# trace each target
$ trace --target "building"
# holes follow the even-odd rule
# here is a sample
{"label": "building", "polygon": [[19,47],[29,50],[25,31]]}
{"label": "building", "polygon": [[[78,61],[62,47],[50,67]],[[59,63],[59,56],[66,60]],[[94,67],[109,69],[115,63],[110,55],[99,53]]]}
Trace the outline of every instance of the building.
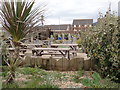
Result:
{"label": "building", "polygon": [[39,37],[39,40],[48,39],[46,38],[50,37],[50,35],[54,34],[52,33],[63,34],[78,34],[78,32],[76,31],[83,30],[87,29],[87,28],[92,26],[93,24],[93,19],[74,19],[72,25],[70,24],[65,24],[55,25],[51,25],[37,26],[33,31],[33,33],[35,37],[32,38],[36,38],[36,35],[38,39]]}
{"label": "building", "polygon": [[49,27],[52,31],[56,31],[56,30],[60,31],[67,30],[71,30],[71,25],[69,24],[62,24],[58,25],[45,25],[45,27]]}
{"label": "building", "polygon": [[53,33],[72,33],[72,25],[70,24],[62,24],[58,25],[46,25],[45,27],[49,28]]}
{"label": "building", "polygon": [[75,31],[83,30],[87,29],[87,28],[92,26],[93,22],[93,19],[74,19],[72,25],[72,30]]}

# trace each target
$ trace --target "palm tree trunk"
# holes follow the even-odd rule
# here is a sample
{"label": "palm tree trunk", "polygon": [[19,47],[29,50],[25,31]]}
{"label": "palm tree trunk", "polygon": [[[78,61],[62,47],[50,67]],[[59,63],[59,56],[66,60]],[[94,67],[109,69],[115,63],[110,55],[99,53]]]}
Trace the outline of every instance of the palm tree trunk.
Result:
{"label": "palm tree trunk", "polygon": [[13,57],[15,58],[12,58],[12,59],[9,64],[9,67],[10,73],[7,80],[5,81],[8,83],[13,83],[14,82],[16,69],[19,65],[18,62],[19,64],[19,58],[20,46],[15,44],[14,42],[10,41],[13,48],[15,48]]}
{"label": "palm tree trunk", "polygon": [[9,75],[7,80],[6,81],[7,84],[12,83],[14,83],[15,75],[15,71],[10,72],[10,75]]}

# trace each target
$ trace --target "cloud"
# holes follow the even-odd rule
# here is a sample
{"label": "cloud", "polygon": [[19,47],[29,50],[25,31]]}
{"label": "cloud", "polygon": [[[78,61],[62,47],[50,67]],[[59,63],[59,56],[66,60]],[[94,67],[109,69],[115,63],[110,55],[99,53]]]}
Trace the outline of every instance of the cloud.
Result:
{"label": "cloud", "polygon": [[118,3],[119,0],[45,0],[43,1],[47,3],[47,11],[45,15],[46,16],[45,20],[46,24],[57,24],[62,23],[60,24],[68,23],[72,23],[72,20],[77,18],[81,19],[79,18],[93,18],[95,22],[98,16],[98,12],[100,11],[104,13],[106,12],[107,9],[108,11],[109,4],[111,1],[112,10],[113,10],[117,11]]}

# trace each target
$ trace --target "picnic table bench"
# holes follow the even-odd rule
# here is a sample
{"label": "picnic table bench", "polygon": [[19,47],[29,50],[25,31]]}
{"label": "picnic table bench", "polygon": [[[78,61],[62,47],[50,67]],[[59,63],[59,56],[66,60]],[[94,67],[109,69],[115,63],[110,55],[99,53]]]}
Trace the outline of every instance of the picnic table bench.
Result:
{"label": "picnic table bench", "polygon": [[55,47],[56,48],[60,46],[69,47],[71,48],[71,51],[70,52],[74,55],[72,56],[77,55],[77,50],[78,44],[51,44],[51,47]]}
{"label": "picnic table bench", "polygon": [[59,51],[59,55],[61,55],[68,58],[69,60],[70,58],[70,52],[71,48],[34,48],[31,50],[36,50],[37,52],[37,54],[36,52],[37,56],[48,55],[58,55],[58,53]]}
{"label": "picnic table bench", "polygon": [[78,44],[51,44],[52,47],[56,47],[63,46],[67,46],[71,48],[73,50],[77,50],[77,48]]}
{"label": "picnic table bench", "polygon": [[34,47],[42,47],[42,44],[32,44],[34,43],[28,44],[25,43],[21,44],[23,48],[27,48]]}

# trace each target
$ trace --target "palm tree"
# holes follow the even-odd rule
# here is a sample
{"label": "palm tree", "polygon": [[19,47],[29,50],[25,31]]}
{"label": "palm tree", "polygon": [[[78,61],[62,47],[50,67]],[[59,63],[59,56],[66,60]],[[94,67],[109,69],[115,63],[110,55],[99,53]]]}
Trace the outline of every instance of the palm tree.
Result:
{"label": "palm tree", "polygon": [[27,35],[37,26],[40,21],[39,19],[40,17],[43,13],[44,9],[39,6],[40,7],[33,8],[33,6],[35,2],[34,0],[31,1],[31,2],[27,0],[2,0],[1,5],[2,7],[0,9],[0,17],[2,24],[3,27],[5,31],[6,31],[11,35],[12,39],[10,42],[11,42],[13,48],[15,48],[14,57],[11,58],[13,59],[7,60],[4,61],[6,62],[8,66],[10,71],[10,76],[9,74],[7,81],[6,79],[7,83],[9,83],[14,82],[15,74],[15,72],[17,68],[22,61],[19,56],[19,53],[20,41],[26,37],[26,35]]}

